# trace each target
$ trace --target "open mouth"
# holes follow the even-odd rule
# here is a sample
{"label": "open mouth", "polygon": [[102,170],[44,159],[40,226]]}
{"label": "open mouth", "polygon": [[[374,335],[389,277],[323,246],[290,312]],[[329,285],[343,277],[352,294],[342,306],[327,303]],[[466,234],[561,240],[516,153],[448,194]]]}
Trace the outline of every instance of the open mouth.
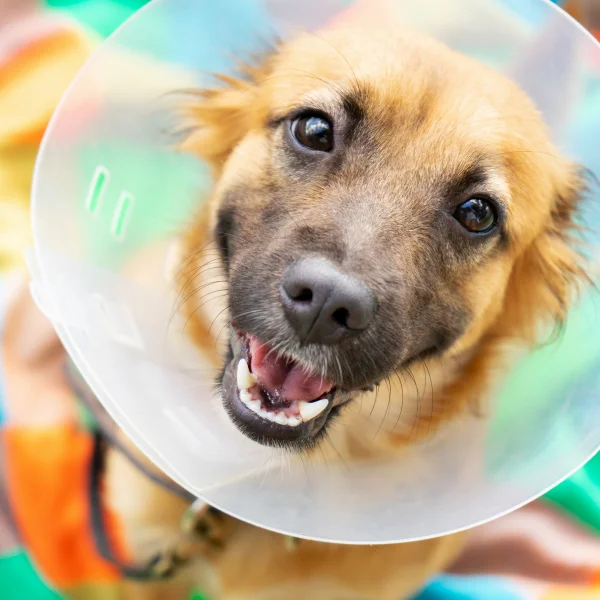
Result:
{"label": "open mouth", "polygon": [[234,423],[247,435],[256,441],[268,445],[279,445],[283,442],[291,442],[311,439],[320,431],[332,410],[336,393],[334,382],[320,375],[310,372],[297,361],[284,357],[254,335],[238,332],[232,345],[233,357],[225,369],[222,381],[224,403]]}

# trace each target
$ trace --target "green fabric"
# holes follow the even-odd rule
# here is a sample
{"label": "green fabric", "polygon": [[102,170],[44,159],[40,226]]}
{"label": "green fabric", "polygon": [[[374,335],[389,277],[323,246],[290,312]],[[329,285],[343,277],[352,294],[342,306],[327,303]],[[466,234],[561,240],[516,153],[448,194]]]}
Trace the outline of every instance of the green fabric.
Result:
{"label": "green fabric", "polygon": [[61,600],[61,596],[46,586],[31,563],[27,555],[23,552],[18,552],[8,556],[0,557],[0,582],[1,587],[0,596],[3,600]]}
{"label": "green fabric", "polygon": [[[81,186],[85,187],[99,164],[128,165],[126,169],[111,172],[110,184],[104,197],[102,208],[94,220],[87,219],[82,223],[86,228],[85,235],[94,264],[100,268],[114,268],[121,260],[149,242],[165,237],[170,238],[192,215],[208,179],[207,168],[194,157],[155,147],[138,147],[116,140],[111,144],[107,143],[82,145],[77,148]],[[119,244],[115,244],[110,233],[121,190],[135,190],[136,218],[130,221],[125,236]],[[175,197],[172,190],[177,190]]]}
{"label": "green fabric", "polygon": [[544,499],[569,513],[579,521],[600,534],[600,454],[597,455],[567,480],[546,494]]}
{"label": "green fabric", "polygon": [[[536,431],[534,424],[527,422],[527,417],[518,409],[523,404],[543,406],[551,400],[562,396],[569,382],[577,381],[584,382],[590,377],[594,377],[595,370],[600,362],[600,323],[598,319],[598,294],[593,290],[571,312],[565,328],[559,340],[531,354],[512,371],[502,388],[498,402],[499,412],[491,432],[491,443],[497,445],[509,431],[513,432],[520,427],[531,436],[534,431],[539,438],[540,447],[552,447],[549,458],[542,453],[539,457],[539,468],[547,467],[547,461],[575,441],[569,423],[565,422],[560,430],[554,430],[549,437],[549,431]],[[561,508],[579,521],[600,533],[600,455],[596,455],[579,471],[545,495],[546,500]],[[532,410],[533,419],[539,413]],[[523,470],[523,477],[527,476],[527,472]],[[510,452],[511,448],[507,446],[506,451]]]}
{"label": "green fabric", "polygon": [[104,38],[109,35],[138,9],[146,4],[146,0],[46,0],[46,4],[51,8],[66,12],[85,26],[91,29]]}
{"label": "green fabric", "polygon": [[[67,599],[49,588],[41,578],[28,557],[24,552],[20,551],[0,557],[0,600],[65,600]],[[114,597],[114,600],[118,600],[118,592],[113,585],[100,586],[94,585],[84,597],[92,599],[107,600]],[[207,598],[196,592],[191,595],[190,600],[207,600]],[[84,587],[76,589],[77,597],[81,597]]]}
{"label": "green fabric", "polygon": [[[589,294],[572,310],[562,333],[556,341],[535,351],[523,360],[512,370],[500,391],[495,416],[487,442],[489,450],[488,464],[492,473],[502,461],[501,457],[519,452],[513,445],[514,440],[527,440],[531,448],[545,448],[536,458],[536,468],[546,470],[555,461],[566,455],[571,447],[577,443],[578,428],[564,416],[558,419],[552,429],[538,426],[540,414],[555,407],[561,407],[575,381],[581,388],[577,393],[592,394],[597,380],[597,370],[600,363],[600,346],[597,341],[600,337],[600,323],[597,315],[598,296],[595,290]],[[527,458],[521,470],[516,458],[509,465],[514,477],[527,478],[532,467],[531,459]],[[597,419],[597,413],[590,417]]]}

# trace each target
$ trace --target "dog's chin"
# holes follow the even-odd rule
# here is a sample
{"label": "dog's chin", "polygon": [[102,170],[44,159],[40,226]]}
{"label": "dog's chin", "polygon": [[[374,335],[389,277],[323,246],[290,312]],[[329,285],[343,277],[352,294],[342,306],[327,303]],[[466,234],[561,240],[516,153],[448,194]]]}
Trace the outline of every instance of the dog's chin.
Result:
{"label": "dog's chin", "polygon": [[235,330],[232,336],[228,359],[223,371],[221,381],[223,403],[233,423],[247,436],[260,444],[297,451],[305,451],[313,447],[325,433],[328,425],[338,413],[340,409],[352,396],[351,392],[338,390],[336,383],[318,374],[310,373],[304,365],[292,358],[283,356],[254,335]]}

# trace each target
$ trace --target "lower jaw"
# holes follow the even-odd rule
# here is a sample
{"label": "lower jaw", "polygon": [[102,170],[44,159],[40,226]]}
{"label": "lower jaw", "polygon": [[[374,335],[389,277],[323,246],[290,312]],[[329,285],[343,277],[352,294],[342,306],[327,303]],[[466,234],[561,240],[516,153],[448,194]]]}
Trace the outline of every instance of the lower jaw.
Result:
{"label": "lower jaw", "polygon": [[234,357],[225,368],[222,379],[222,399],[225,407],[232,421],[242,433],[254,441],[263,445],[277,447],[290,447],[290,449],[303,449],[315,444],[320,435],[324,433],[326,424],[332,412],[337,412],[336,408],[332,407],[333,394],[329,399],[329,403],[326,409],[316,417],[306,422],[301,422],[295,426],[285,425],[263,418],[252,410],[243,402],[237,387],[236,372],[239,357]]}

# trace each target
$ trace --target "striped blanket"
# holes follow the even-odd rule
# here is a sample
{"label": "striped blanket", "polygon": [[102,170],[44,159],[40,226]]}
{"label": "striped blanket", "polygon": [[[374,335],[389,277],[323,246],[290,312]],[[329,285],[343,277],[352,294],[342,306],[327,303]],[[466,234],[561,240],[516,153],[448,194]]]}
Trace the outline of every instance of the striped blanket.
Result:
{"label": "striped blanket", "polygon": [[[17,357],[3,353],[0,363],[0,599],[5,600],[116,600],[121,597],[123,576],[112,564],[107,564],[97,551],[91,534],[86,479],[92,449],[91,416],[83,411],[62,375],[63,351],[51,344],[33,357],[27,351]],[[464,553],[450,569],[427,584],[415,600],[569,600],[600,599],[600,456],[539,501],[473,531]],[[0,159],[0,222],[13,236],[0,236],[0,268],[19,268],[15,249],[29,237],[27,210],[30,178],[35,153],[45,126],[59,96],[100,37],[107,34],[144,0],[95,0],[83,1],[53,0],[49,3],[76,17],[85,27],[33,8],[14,20],[22,30],[12,29],[14,44],[2,43],[9,38],[0,35]],[[13,280],[8,275],[0,278],[0,335],[3,345],[10,330],[5,320]],[[111,535],[119,545],[120,527],[117,516],[106,513]],[[600,14],[600,0],[588,0],[587,5],[595,4]],[[43,82],[44,94],[32,93]]]}

